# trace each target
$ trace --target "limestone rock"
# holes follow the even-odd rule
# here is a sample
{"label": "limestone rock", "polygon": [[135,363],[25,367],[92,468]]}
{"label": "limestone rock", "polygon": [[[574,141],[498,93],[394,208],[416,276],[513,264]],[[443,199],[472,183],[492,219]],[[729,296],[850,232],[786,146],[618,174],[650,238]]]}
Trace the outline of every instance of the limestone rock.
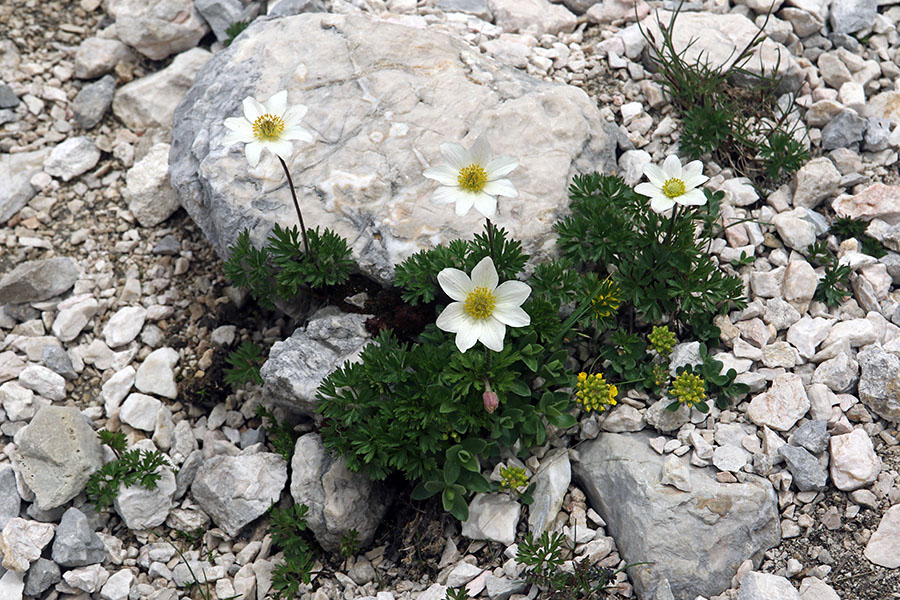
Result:
{"label": "limestone rock", "polygon": [[126,175],[126,190],[125,194],[130,210],[143,227],[153,227],[163,222],[179,208],[178,200],[172,187],[169,182],[168,167],[169,144],[161,143],[153,146],[145,157],[133,165]]}
{"label": "limestone rock", "polygon": [[852,491],[868,485],[876,480],[881,469],[882,462],[875,452],[871,439],[864,429],[855,429],[849,433],[841,435],[832,436],[830,441],[831,461],[831,476],[835,486],[841,491]]}
{"label": "limestone rock", "polygon": [[210,52],[201,48],[194,48],[177,56],[169,66],[152,74],[126,84],[116,91],[113,102],[113,113],[130,128],[139,131],[157,127],[169,130],[173,125],[173,115],[178,104],[190,88],[198,71],[204,66],[211,56]]}
{"label": "limestone rock", "polygon": [[56,531],[52,547],[52,557],[55,563],[65,567],[77,567],[100,563],[106,559],[108,553],[105,544],[93,530],[85,514],[76,508],[72,506],[64,513]]}
{"label": "limestone rock", "polygon": [[[0,188],[0,223],[4,223],[21,210],[36,194],[37,190],[30,182],[32,177],[41,171],[42,166],[50,152],[50,148],[14,154],[0,153],[0,178],[4,183]],[[4,303],[0,299],[0,304]]]}
{"label": "limestone rock", "polygon": [[810,403],[800,377],[792,372],[777,377],[767,391],[754,397],[750,402],[747,414],[751,421],[758,425],[765,425],[778,431],[787,431],[801,418],[807,413],[810,407]]}
{"label": "limestone rock", "polygon": [[92,139],[85,136],[69,138],[52,149],[48,158],[44,163],[44,171],[51,176],[60,178],[64,181],[68,181],[92,169],[100,159],[100,151]]}
{"label": "limestone rock", "polygon": [[852,196],[841,195],[832,202],[832,207],[837,215],[850,217],[856,219],[870,220],[876,218],[883,220],[892,225],[900,224],[900,186],[886,185],[880,182],[872,185],[860,192]]}
{"label": "limestone rock", "polygon": [[515,541],[516,528],[521,512],[521,505],[505,494],[499,493],[490,494],[476,493],[469,506],[469,518],[462,523],[462,535],[470,539],[481,539],[498,542],[508,546]]}
{"label": "limestone rock", "polygon": [[571,468],[567,448],[558,448],[550,451],[543,458],[539,468],[530,481],[536,485],[532,494],[534,501],[529,507],[528,529],[535,537],[539,537],[553,522],[561,507],[571,479]]}
{"label": "limestone rock", "polygon": [[827,473],[819,463],[815,456],[809,453],[806,449],[785,444],[779,447],[778,454],[784,459],[788,469],[793,477],[793,482],[801,492],[824,489],[827,481]]}
{"label": "limestone rock", "polygon": [[128,487],[120,485],[113,504],[116,511],[123,520],[128,528],[134,530],[145,530],[160,526],[168,516],[173,504],[173,499],[176,488],[175,476],[169,466],[161,466],[156,470],[161,476],[154,490],[149,490],[138,484]]}
{"label": "limestone rock", "polygon": [[150,353],[138,368],[135,377],[134,386],[143,393],[154,394],[173,399],[177,397],[177,388],[173,369],[179,358],[178,352],[171,348],[160,348]]}
{"label": "limestone rock", "polygon": [[102,449],[96,434],[89,423],[75,407],[45,406],[38,411],[31,423],[20,432],[19,444],[14,459],[24,482],[35,495],[38,508],[48,510],[61,506],[76,496],[84,488],[90,475],[102,466]]}
{"label": "limestone rock", "polygon": [[104,338],[107,344],[111,348],[115,348],[127,344],[136,338],[143,326],[145,321],[147,312],[145,308],[138,306],[128,306],[120,309],[113,315],[104,327],[103,332]]}
{"label": "limestone rock", "polygon": [[812,210],[822,201],[835,192],[841,180],[841,174],[834,165],[831,160],[826,157],[819,157],[808,162],[795,173],[795,191],[793,200],[794,206],[801,206]]}
{"label": "limestone rock", "polygon": [[[384,282],[392,281],[394,266],[416,251],[468,235],[482,227],[483,219],[473,211],[460,220],[451,207],[434,205],[428,198],[436,187],[421,175],[424,167],[441,163],[439,145],[448,140],[470,146],[478,135],[487,135],[495,154],[515,156],[521,162],[511,176],[520,197],[501,200],[495,223],[514,232],[535,260],[547,255],[556,237],[551,226],[568,207],[567,189],[574,173],[615,170],[615,138],[608,134],[595,103],[581,89],[541,81],[474,52],[465,44],[445,35],[374,20],[364,16],[307,14],[254,22],[239,39],[211,59],[177,110],[170,160],[170,179],[183,205],[222,257],[243,229],[250,229],[253,242],[259,244],[275,224],[294,226],[296,217],[281,167],[269,156],[254,170],[249,169],[241,146],[224,147],[224,119],[241,114],[241,100],[250,95],[263,99],[286,87],[289,101],[310,107],[303,123],[319,141],[296,147],[292,179],[304,198],[304,219],[308,227],[328,226],[349,240],[362,272]],[[267,54],[280,56],[278,61],[258,60]]]}
{"label": "limestone rock", "polygon": [[194,7],[192,0],[161,0],[157,2],[148,3],[142,0],[108,0],[108,11],[116,20],[116,31],[118,38],[152,60],[161,60],[171,55],[194,47],[209,29],[206,23]]}
{"label": "limestone rock", "polygon": [[352,529],[357,529],[359,544],[363,547],[370,543],[379,524],[389,505],[389,496],[383,483],[372,481],[366,474],[350,472],[342,458],[330,455],[324,447],[319,434],[307,433],[297,440],[291,465],[292,472],[290,492],[295,504],[305,504],[310,508],[307,518],[308,525],[322,547],[330,551],[338,551],[342,537]]}
{"label": "limestone rock", "polygon": [[900,567],[900,505],[894,505],[885,512],[875,532],[870,538],[864,551],[864,556],[873,563],[891,569]]}
{"label": "limestone rock", "polygon": [[42,549],[54,538],[55,524],[22,519],[17,517],[10,520],[0,534],[0,554],[3,568],[21,573],[27,571],[31,563],[35,561],[40,557]]}
{"label": "limestone rock", "polygon": [[274,503],[278,501],[287,480],[287,464],[280,455],[266,452],[233,456],[216,456],[205,461],[193,482],[191,489],[194,500],[227,535],[235,536],[242,527],[262,515]]}
{"label": "limestone rock", "polygon": [[886,352],[879,346],[873,346],[857,354],[857,358],[860,368],[860,377],[858,385],[858,391],[859,397],[863,404],[884,419],[894,422],[900,422],[900,358],[893,354]]}
{"label": "limestone rock", "polygon": [[118,40],[95,37],[89,37],[82,41],[75,54],[74,72],[76,77],[82,79],[95,79],[113,71],[118,63],[123,61],[132,60],[134,56],[127,46]]}
{"label": "limestone rock", "polygon": [[54,258],[23,262],[0,279],[0,304],[10,303],[17,304],[29,302],[42,301],[61,294],[73,286],[79,275],[79,270],[76,264],[67,257],[54,257]]}
{"label": "limestone rock", "polygon": [[557,4],[552,4],[547,0],[488,0],[488,4],[493,15],[496,24],[508,32],[531,32],[538,36],[545,33],[554,34],[573,31],[577,23],[577,17],[566,8]]}
{"label": "limestone rock", "polygon": [[750,572],[743,577],[737,597],[738,600],[801,600],[801,596],[786,577],[766,573]]}
{"label": "limestone rock", "polygon": [[72,109],[78,126],[85,129],[91,129],[101,121],[112,104],[115,88],[115,77],[108,75],[95,82],[84,87],[80,90],[72,104]]}
{"label": "limestone rock", "polygon": [[369,315],[335,313],[327,312],[315,313],[305,328],[298,328],[291,337],[282,342],[276,342],[270,350],[269,357],[260,372],[263,379],[268,400],[290,411],[305,414],[313,414],[316,406],[315,396],[320,383],[338,367],[348,361],[356,360],[363,347],[369,342],[369,336],[365,329],[365,322]]}
{"label": "limestone rock", "polygon": [[620,553],[626,562],[655,561],[653,570],[636,568],[630,571],[638,597],[653,598],[662,580],[667,579],[675,598],[712,597],[727,589],[740,564],[748,558],[758,566],[765,550],[779,542],[779,517],[775,492],[769,481],[749,475],[743,483],[722,484],[717,482],[714,469],[689,467],[691,492],[682,492],[661,483],[660,478],[665,457],[659,455],[648,446],[649,434],[602,434],[595,440],[584,442],[573,461],[573,472],[592,505],[607,523],[607,530],[615,539]]}

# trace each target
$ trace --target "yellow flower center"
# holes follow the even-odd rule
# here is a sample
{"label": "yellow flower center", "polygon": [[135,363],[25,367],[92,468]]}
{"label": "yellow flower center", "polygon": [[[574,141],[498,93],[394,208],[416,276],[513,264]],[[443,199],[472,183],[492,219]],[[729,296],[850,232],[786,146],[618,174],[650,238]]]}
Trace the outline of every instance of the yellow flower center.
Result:
{"label": "yellow flower center", "polygon": [[675,178],[671,178],[666,180],[662,188],[665,195],[669,198],[674,198],[683,195],[685,192],[685,185],[682,179]]}
{"label": "yellow flower center", "polygon": [[487,182],[487,174],[482,166],[473,163],[460,170],[458,177],[458,183],[459,187],[466,191],[474,193],[479,192],[484,188]]}
{"label": "yellow flower center", "polygon": [[270,114],[265,114],[260,116],[253,122],[252,127],[254,136],[257,140],[265,142],[270,142],[279,140],[285,128],[285,122],[281,117]]}
{"label": "yellow flower center", "polygon": [[497,303],[496,297],[492,291],[485,287],[476,287],[473,291],[468,294],[464,303],[464,309],[467,314],[473,318],[479,320],[486,319],[492,315]]}

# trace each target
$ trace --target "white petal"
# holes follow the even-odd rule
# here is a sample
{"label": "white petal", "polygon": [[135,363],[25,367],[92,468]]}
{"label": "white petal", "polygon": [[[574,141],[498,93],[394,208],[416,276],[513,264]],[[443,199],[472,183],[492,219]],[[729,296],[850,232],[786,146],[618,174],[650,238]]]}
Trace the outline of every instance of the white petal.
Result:
{"label": "white petal", "polygon": [[472,284],[475,288],[484,287],[491,291],[496,290],[499,278],[491,257],[485,256],[473,269],[471,278]]}
{"label": "white petal", "polygon": [[654,164],[648,164],[643,168],[643,173],[650,181],[655,186],[661,188],[667,179],[666,174],[660,167]]}
{"label": "white petal", "polygon": [[460,302],[453,302],[446,307],[437,318],[436,325],[441,330],[453,333],[461,331],[468,327],[468,322],[470,319],[465,313],[463,304]]}
{"label": "white petal", "polygon": [[661,193],[661,186],[658,186],[652,183],[643,182],[634,187],[634,191],[639,194],[644,196],[653,197]]}
{"label": "white petal", "polygon": [[517,306],[521,305],[529,296],[532,290],[528,284],[517,280],[508,280],[499,285],[494,292],[498,305],[498,309],[502,305]]}
{"label": "white petal", "polygon": [[445,204],[456,203],[461,192],[455,187],[442,186],[434,190],[431,197],[433,202],[436,204]]}
{"label": "white petal", "polygon": [[663,213],[669,210],[675,205],[674,201],[663,194],[659,194],[651,197],[651,209],[658,213]]}
{"label": "white petal", "polygon": [[488,182],[505,176],[512,172],[518,165],[519,161],[513,157],[505,156],[499,156],[492,159],[485,168],[488,178]]}
{"label": "white petal", "polygon": [[265,107],[254,98],[252,97],[247,97],[242,102],[245,118],[252,124],[257,118],[265,113]]}
{"label": "white petal", "polygon": [[281,137],[286,140],[298,140],[309,143],[313,141],[313,134],[303,127],[298,125],[295,125],[291,127],[286,127]]}
{"label": "white petal", "polygon": [[530,315],[519,306],[502,306],[498,305],[491,316],[505,325],[512,327],[522,327],[530,324]]}
{"label": "white petal", "polygon": [[287,90],[281,90],[269,98],[265,105],[267,114],[270,114],[282,117],[285,113],[287,108]]}
{"label": "white petal", "polygon": [[706,202],[706,197],[701,190],[695,189],[687,192],[676,199],[677,203],[686,206],[695,206],[704,205]]}
{"label": "white petal", "polygon": [[495,217],[496,213],[497,202],[496,197],[480,191],[478,194],[471,194],[474,198],[474,205],[477,211],[487,218],[490,219]]}
{"label": "white petal", "polygon": [[245,145],[245,152],[248,162],[251,167],[255,167],[258,165],[263,148],[262,144],[258,142],[253,142]]}
{"label": "white petal", "polygon": [[676,178],[680,179],[682,175],[682,169],[680,161],[676,155],[669,155],[665,160],[663,166],[663,170],[665,173],[667,179]]}
{"label": "white petal", "polygon": [[[238,142],[249,143],[255,141],[255,138],[250,128],[237,128],[229,131],[223,136],[223,145],[231,145]],[[240,121],[245,122],[242,118]]]}
{"label": "white petal", "polygon": [[428,168],[423,173],[424,177],[437,181],[443,185],[456,187],[458,183],[459,172],[448,165],[444,164],[438,166]]}
{"label": "white petal", "polygon": [[458,331],[455,340],[456,345],[460,352],[464,353],[474,345],[478,341],[480,329],[473,323],[468,323],[467,325]]}
{"label": "white petal", "polygon": [[502,351],[506,327],[500,321],[490,318],[481,322],[478,338],[486,347],[496,352]]}
{"label": "white petal", "polygon": [[701,174],[684,174],[683,180],[685,185],[686,189],[690,190],[698,187],[710,179],[706,176]]}
{"label": "white petal", "polygon": [[225,119],[223,123],[226,128],[233,131],[248,131],[252,133],[252,124],[244,118],[230,117]]}
{"label": "white petal", "polygon": [[474,288],[472,281],[463,271],[453,268],[445,268],[440,271],[437,278],[442,290],[452,299],[458,302],[464,301],[468,295]]}
{"label": "white petal", "polygon": [[472,163],[472,158],[469,152],[461,145],[451,142],[441,144],[440,149],[442,154],[445,159],[454,169],[458,171]]}
{"label": "white petal", "polygon": [[485,135],[481,134],[475,141],[471,150],[471,155],[474,162],[484,167],[488,165],[491,159],[491,151],[490,146]]}
{"label": "white petal", "polygon": [[457,216],[465,216],[475,203],[476,195],[469,193],[456,190],[456,205],[455,212]]}
{"label": "white petal", "polygon": [[518,197],[518,193],[512,183],[509,179],[499,179],[494,181],[488,181],[482,191],[487,194],[494,195],[499,195],[513,198]]}
{"label": "white petal", "polygon": [[286,160],[292,156],[293,152],[293,146],[291,142],[286,140],[277,140],[279,141],[266,142],[264,146],[270,152]]}
{"label": "white petal", "polygon": [[695,160],[688,163],[684,166],[682,171],[683,175],[682,179],[686,179],[693,176],[702,174],[703,167],[703,163],[699,160]]}
{"label": "white petal", "polygon": [[282,118],[285,122],[285,127],[290,128],[298,124],[306,114],[308,109],[305,105],[299,104],[288,107]]}

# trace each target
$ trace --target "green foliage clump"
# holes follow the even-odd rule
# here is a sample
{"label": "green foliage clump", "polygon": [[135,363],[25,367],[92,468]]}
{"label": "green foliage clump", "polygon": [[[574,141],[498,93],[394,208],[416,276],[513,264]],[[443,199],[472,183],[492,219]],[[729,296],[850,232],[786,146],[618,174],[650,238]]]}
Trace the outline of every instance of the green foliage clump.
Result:
{"label": "green foliage clump", "polygon": [[[466,498],[472,492],[491,492],[492,485],[481,473],[480,457],[494,456],[518,443],[523,451],[546,442],[546,423],[567,429],[576,422],[567,412],[571,404],[569,393],[562,389],[574,386],[574,375],[566,367],[567,352],[562,339],[590,307],[588,294],[579,311],[562,319],[560,299],[578,296],[579,292],[560,288],[576,281],[561,273],[562,265],[542,269],[546,286],[536,286],[524,307],[531,316],[531,325],[508,329],[502,352],[483,352],[476,348],[461,354],[452,337],[429,324],[415,343],[400,342],[390,331],[383,332],[361,352],[359,362],[345,364],[324,380],[317,393],[318,409],[325,419],[321,430],[325,447],[344,456],[351,471],[363,471],[376,480],[396,473],[419,483],[412,496],[420,500],[440,493],[444,508],[463,521],[468,513]],[[527,260],[518,242],[508,241],[504,230],[488,225],[487,231],[470,242],[461,242],[415,255],[397,268],[398,276],[410,301],[428,302],[434,299],[438,271],[450,267],[468,271],[494,248],[495,265],[502,280],[516,276]],[[501,401],[494,413],[485,411],[483,396],[488,382]]]}
{"label": "green foliage clump", "polygon": [[244,341],[240,346],[229,354],[225,360],[231,367],[224,369],[224,376],[225,382],[234,387],[247,383],[264,384],[259,370],[265,360],[260,347],[252,342]]}
{"label": "green foliage clump", "polygon": [[345,558],[349,558],[355,556],[359,553],[360,547],[358,537],[358,531],[355,529],[350,529],[347,534],[343,535],[340,543],[339,554]]}
{"label": "green foliage clump", "polygon": [[246,30],[250,23],[249,19],[242,21],[237,21],[232,23],[227,27],[225,32],[228,37],[224,42],[224,46],[229,46],[239,34]]}
{"label": "green foliage clump", "polygon": [[787,103],[779,102],[782,84],[779,73],[780,59],[770,73],[755,73],[746,67],[756,59],[754,54],[766,37],[764,31],[770,12],[753,38],[724,65],[711,65],[706,57],[701,56],[692,61],[687,56],[696,38],[679,52],[674,43],[674,29],[683,1],[672,13],[668,25],[657,19],[660,40],[653,40],[649,32],[641,30],[651,49],[649,59],[661,76],[663,88],[682,116],[683,130],[679,141],[680,147],[692,160],[710,155],[719,165],[728,166],[762,186],[770,188],[800,168],[809,158],[809,152],[796,133],[800,125],[793,97]]}
{"label": "green foliage clump", "polygon": [[284,561],[273,568],[272,575],[272,586],[276,598],[288,600],[299,597],[299,587],[301,583],[308,585],[311,581],[313,562],[313,550],[308,540],[306,516],[309,508],[305,505],[293,505],[286,508],[280,509],[273,506],[269,511],[270,523],[270,533],[273,545],[283,551]]}
{"label": "green foliage clump", "polygon": [[814,298],[816,300],[822,302],[831,308],[836,308],[848,297],[852,295],[848,288],[851,269],[850,265],[839,265],[836,259],[831,263],[826,265],[824,275],[820,280],[815,291]]}
{"label": "green foliage clump", "polygon": [[116,454],[116,459],[106,464],[90,476],[85,491],[88,499],[99,512],[111,506],[121,485],[127,487],[138,485],[149,490],[156,489],[157,483],[162,476],[158,471],[161,466],[170,466],[167,457],[158,451],[150,451],[141,449],[125,450],[127,442],[124,433],[99,430],[98,435],[102,444],[107,446]]}
{"label": "green foliage clump", "polygon": [[263,248],[256,248],[251,244],[249,230],[240,233],[236,242],[229,249],[229,257],[224,266],[224,273],[233,284],[248,291],[261,306],[273,307],[275,298],[290,299],[303,289],[318,289],[343,283],[349,279],[353,265],[350,249],[345,239],[329,229],[306,229],[306,237],[310,252],[304,252],[301,233],[297,227],[284,228],[276,224]]}
{"label": "green foliage clump", "polygon": [[702,340],[716,337],[719,333],[711,322],[717,314],[746,306],[741,279],[723,274],[706,251],[711,228],[703,227],[707,239],[695,237],[696,224],[715,223],[718,218],[723,193],[705,191],[708,201],[704,206],[684,208],[671,219],[650,210],[648,198],[633,192],[620,177],[595,174],[576,176],[570,190],[572,214],[557,224],[560,249],[564,259],[571,264],[596,272],[598,277],[609,277],[618,286],[623,303],[649,323],[656,324],[666,321]]}
{"label": "green foliage clump", "polygon": [[880,241],[865,233],[869,224],[860,219],[854,219],[850,217],[843,216],[837,218],[828,231],[845,239],[850,238],[855,238],[859,241],[860,247],[860,251],[876,258],[881,258],[887,254],[887,249]]}
{"label": "green foliage clump", "polygon": [[263,420],[268,440],[276,452],[282,456],[289,465],[293,456],[295,446],[299,435],[294,429],[287,424],[278,420],[275,414],[262,405],[258,405],[256,409],[256,415]]}

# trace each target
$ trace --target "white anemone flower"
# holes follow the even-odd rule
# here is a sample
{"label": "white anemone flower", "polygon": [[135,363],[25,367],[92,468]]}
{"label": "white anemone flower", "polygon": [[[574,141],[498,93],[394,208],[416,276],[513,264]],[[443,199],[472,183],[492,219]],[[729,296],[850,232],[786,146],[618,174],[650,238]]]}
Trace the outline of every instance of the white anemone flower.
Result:
{"label": "white anemone flower", "polygon": [[662,213],[670,209],[676,204],[687,206],[698,206],[706,203],[706,197],[698,187],[710,179],[701,173],[703,168],[701,161],[695,160],[683,166],[677,156],[671,154],[665,160],[662,168],[652,164],[646,165],[642,173],[651,181],[639,184],[633,189],[639,194],[650,197],[651,208],[656,212]]}
{"label": "white anemone flower", "polygon": [[229,130],[224,137],[223,142],[226,146],[239,142],[246,142],[245,151],[246,157],[251,167],[256,167],[264,149],[283,159],[289,158],[293,150],[291,140],[313,142],[313,135],[299,123],[307,111],[307,107],[303,105],[287,106],[287,90],[282,90],[271,97],[263,104],[253,97],[247,97],[242,102],[244,116],[239,118],[225,118],[224,125]]}
{"label": "white anemone flower", "polygon": [[473,207],[488,219],[495,217],[497,205],[496,196],[518,197],[518,193],[510,180],[504,177],[510,173],[518,166],[518,159],[506,156],[492,157],[490,146],[483,134],[476,139],[470,151],[458,144],[450,142],[441,144],[440,149],[446,164],[426,169],[423,173],[425,177],[438,181],[441,185],[433,194],[433,200],[438,204],[456,203],[456,215],[463,216]]}
{"label": "white anemone flower", "polygon": [[436,325],[442,330],[456,334],[455,342],[459,350],[464,353],[479,340],[492,351],[502,352],[506,326],[521,327],[530,324],[530,315],[520,307],[531,293],[531,288],[526,283],[515,280],[506,281],[498,285],[499,279],[492,259],[486,256],[473,268],[471,278],[462,271],[454,268],[445,268],[437,276],[442,289],[454,302],[450,303],[437,318]]}

